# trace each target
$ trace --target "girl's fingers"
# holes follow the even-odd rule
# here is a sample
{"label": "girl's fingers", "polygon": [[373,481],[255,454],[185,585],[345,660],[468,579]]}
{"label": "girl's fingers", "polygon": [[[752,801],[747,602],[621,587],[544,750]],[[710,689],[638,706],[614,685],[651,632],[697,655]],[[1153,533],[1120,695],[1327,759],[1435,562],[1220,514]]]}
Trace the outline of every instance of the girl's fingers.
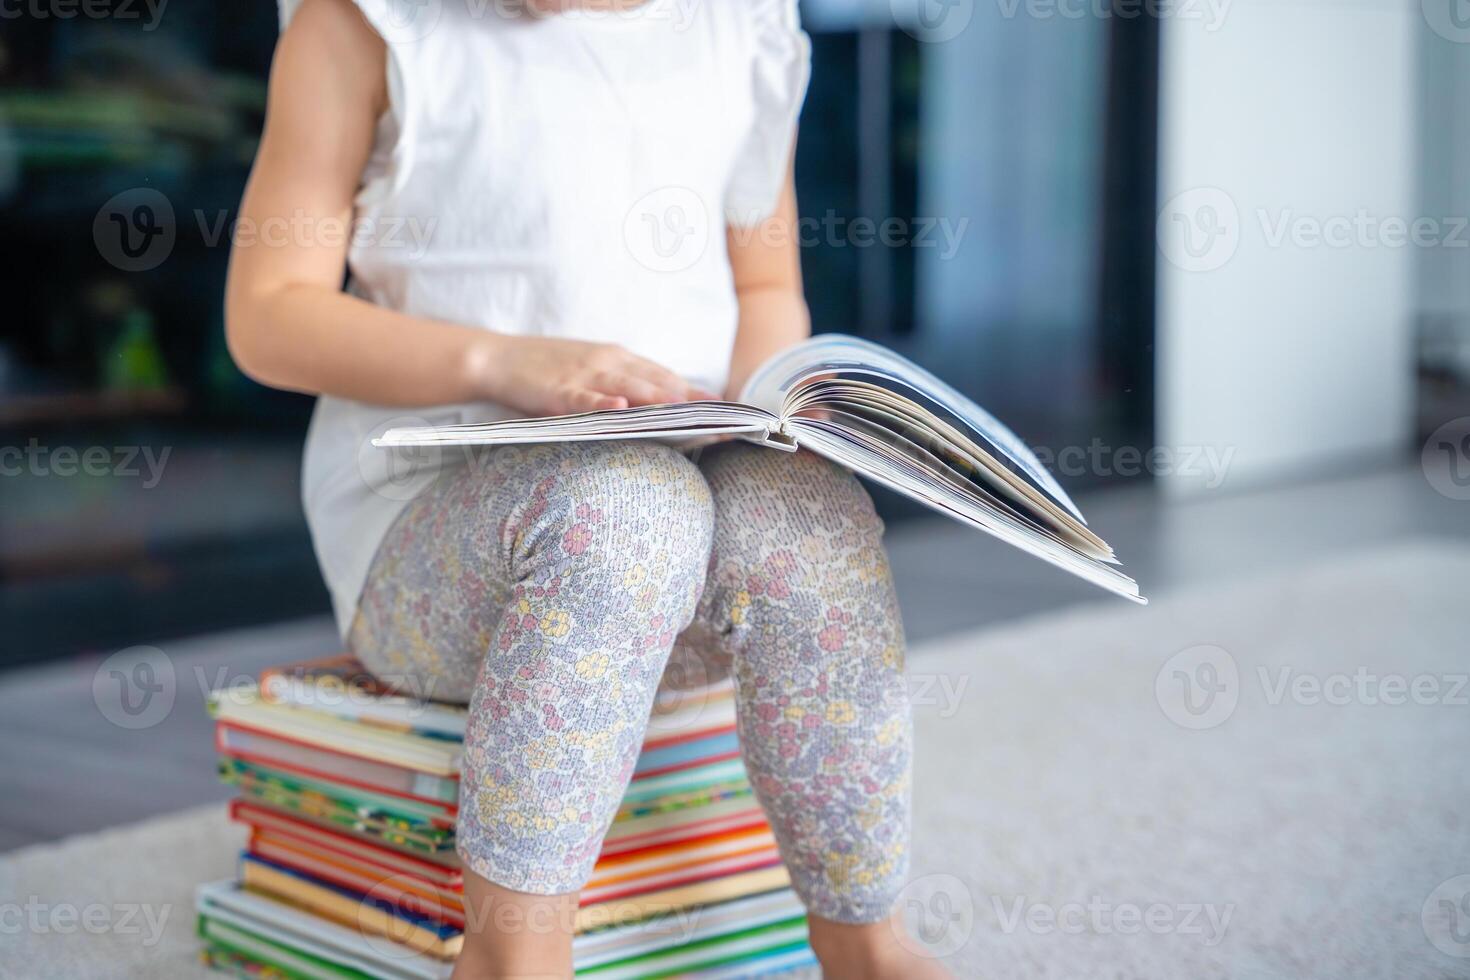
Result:
{"label": "girl's fingers", "polygon": [[680,376],[656,363],[629,354],[629,361],[625,366],[625,371],[655,385],[670,395],[665,401],[687,401],[691,396],[690,386]]}
{"label": "girl's fingers", "polygon": [[594,411],[623,409],[630,406],[627,398],[589,389],[571,388],[566,391],[565,398],[570,412]]}
{"label": "girl's fingers", "polygon": [[694,386],[678,375],[651,362],[643,362],[652,369],[652,376],[646,374],[642,375],[670,392],[672,397],[666,400],[681,401],[722,400],[720,395]]}
{"label": "girl's fingers", "polygon": [[607,380],[607,390],[626,396],[630,404],[649,405],[685,401],[682,391],[672,391],[656,383],[634,375],[614,375]]}
{"label": "girl's fingers", "polygon": [[617,370],[601,371],[591,379],[589,384],[598,390],[627,397],[630,404],[648,405],[684,401],[683,391],[670,391],[657,382],[636,374]]}

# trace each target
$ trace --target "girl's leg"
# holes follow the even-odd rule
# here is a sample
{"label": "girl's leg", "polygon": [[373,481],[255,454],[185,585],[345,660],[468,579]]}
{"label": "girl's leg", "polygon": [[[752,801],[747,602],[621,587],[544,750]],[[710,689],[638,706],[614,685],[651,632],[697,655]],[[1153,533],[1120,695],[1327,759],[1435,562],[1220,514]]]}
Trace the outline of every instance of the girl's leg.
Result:
{"label": "girl's leg", "polygon": [[469,702],[458,824],[458,849],[467,870],[468,928],[458,976],[569,974],[571,894],[585,883],[635,763],[653,697],[675,636],[689,623],[701,588],[713,522],[708,488],[692,463],[662,446],[622,443],[504,447],[447,476],[409,506],[380,547],[349,641],[368,669],[433,696]]}
{"label": "girl's leg", "polygon": [[[829,976],[892,976],[905,955],[890,917],[907,870],[910,796],[910,721],[904,669],[904,641],[899,611],[881,538],[883,528],[866,493],[851,474],[809,453],[790,455],[750,446],[728,444],[704,454],[699,462],[715,500],[715,530],[710,572],[689,641],[694,645],[718,644],[734,660],[742,751],[757,794],[771,822],[796,889],[811,914],[812,942]],[[905,963],[908,977],[925,976],[928,963]]]}

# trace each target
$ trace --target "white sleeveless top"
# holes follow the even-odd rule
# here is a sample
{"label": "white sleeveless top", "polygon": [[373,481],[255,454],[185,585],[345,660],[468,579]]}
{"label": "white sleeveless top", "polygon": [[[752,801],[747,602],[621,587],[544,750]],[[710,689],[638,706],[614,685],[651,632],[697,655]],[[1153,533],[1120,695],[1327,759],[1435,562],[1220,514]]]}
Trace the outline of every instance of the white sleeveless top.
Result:
{"label": "white sleeveless top", "polygon": [[[738,319],[723,224],[751,225],[771,213],[779,194],[809,70],[809,44],[798,23],[795,0],[649,0],[628,12],[574,11],[542,17],[508,13],[501,0],[355,0],[387,44],[389,101],[356,203],[356,227],[348,258],[350,291],[368,300],[405,313],[517,334],[614,342],[663,365],[707,390],[722,391]],[[445,467],[463,462],[457,449],[382,451],[369,442],[390,426],[478,420],[512,414],[489,403],[404,411],[323,396],[316,405],[305,448],[302,497],[317,553],[344,636],[378,545],[403,507]],[[301,0],[280,0],[283,27]]]}

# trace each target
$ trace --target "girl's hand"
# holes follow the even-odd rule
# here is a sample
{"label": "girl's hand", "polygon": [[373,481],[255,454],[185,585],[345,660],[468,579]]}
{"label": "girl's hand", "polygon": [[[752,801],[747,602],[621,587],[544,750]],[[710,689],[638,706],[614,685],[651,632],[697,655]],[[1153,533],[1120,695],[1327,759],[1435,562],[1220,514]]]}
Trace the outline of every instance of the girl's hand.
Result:
{"label": "girl's hand", "polygon": [[483,380],[485,398],[534,416],[556,415],[705,399],[717,397],[693,387],[671,371],[615,345],[572,340],[490,334],[474,353],[472,371]]}

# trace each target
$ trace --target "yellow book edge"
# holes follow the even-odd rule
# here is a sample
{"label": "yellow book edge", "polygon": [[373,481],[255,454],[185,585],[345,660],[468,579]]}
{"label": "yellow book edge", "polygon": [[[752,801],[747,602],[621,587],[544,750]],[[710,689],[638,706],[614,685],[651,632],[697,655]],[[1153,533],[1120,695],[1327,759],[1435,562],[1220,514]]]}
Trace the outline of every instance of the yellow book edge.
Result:
{"label": "yellow book edge", "polygon": [[772,867],[718,878],[631,898],[609,901],[583,907],[577,912],[575,930],[579,933],[630,923],[655,916],[672,914],[694,906],[708,905],[745,896],[777,890],[789,886],[790,879],[785,866],[777,865]]}
{"label": "yellow book edge", "polygon": [[253,862],[245,862],[243,882],[246,887],[359,931],[385,937],[419,952],[448,961],[458,956],[463,944],[463,934],[441,938],[429,930],[390,914],[366,902],[359,901],[332,890]]}

